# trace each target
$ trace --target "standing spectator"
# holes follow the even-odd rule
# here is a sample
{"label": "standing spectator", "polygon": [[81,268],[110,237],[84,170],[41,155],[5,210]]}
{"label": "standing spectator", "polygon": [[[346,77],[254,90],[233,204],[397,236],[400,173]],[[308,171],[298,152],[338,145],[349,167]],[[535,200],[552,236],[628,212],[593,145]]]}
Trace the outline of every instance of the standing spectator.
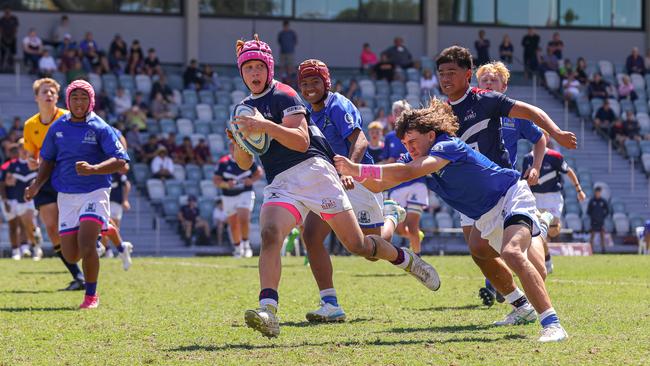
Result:
{"label": "standing spectator", "polygon": [[223,206],[223,202],[221,198],[217,198],[215,201],[215,205],[212,216],[213,222],[216,231],[217,241],[217,246],[223,246],[223,236],[226,222],[228,218],[224,210]]}
{"label": "standing spectator", "polygon": [[195,230],[200,229],[208,240],[210,236],[208,223],[200,217],[200,213],[197,204],[196,196],[189,195],[187,204],[181,207],[180,211],[178,214],[178,218],[181,224],[183,231],[183,237],[187,246],[190,246],[195,239],[194,234]]}
{"label": "standing spectator", "polygon": [[198,67],[198,63],[196,59],[191,59],[190,63],[184,72],[183,76],[184,84],[185,89],[191,89],[200,90],[202,81],[202,74]]}
{"label": "standing spectator", "polygon": [[550,50],[553,55],[559,60],[563,60],[563,52],[564,44],[562,40],[560,38],[559,32],[554,32],[552,38],[552,40],[548,42],[547,46]]}
{"label": "standing spectator", "polygon": [[35,29],[31,28],[27,36],[23,38],[22,42],[23,46],[24,61],[27,66],[29,66],[32,73],[36,73],[38,69],[39,62],[41,55],[43,51],[43,43],[41,39],[37,34]]}
{"label": "standing spectator", "polygon": [[631,54],[627,57],[626,64],[626,69],[628,74],[637,73],[642,75],[645,74],[645,63],[644,59],[640,56],[638,48],[634,47]]}
{"label": "standing spectator", "polygon": [[56,62],[47,49],[45,49],[42,54],[38,64],[39,74],[43,77],[49,77],[57,70],[57,66]]}
{"label": "standing spectator", "polygon": [[384,160],[384,156],[383,153],[384,149],[383,132],[384,126],[381,122],[377,121],[372,121],[368,126],[368,135],[369,137],[367,150],[372,157],[375,165]]}
{"label": "standing spectator", "polygon": [[597,111],[595,115],[594,122],[594,126],[597,130],[602,131],[608,131],[610,127],[617,119],[617,117],[613,110],[612,110],[608,99],[605,99],[603,104]]}
{"label": "standing spectator", "polygon": [[377,56],[371,49],[369,43],[364,43],[363,46],[360,57],[361,65],[361,71],[368,73],[374,66],[378,62]]}
{"label": "standing spectator", "polygon": [[563,93],[564,97],[567,101],[576,101],[580,94],[580,82],[575,79],[575,73],[569,72],[566,77],[562,82]]}
{"label": "standing spectator", "polygon": [[577,61],[576,69],[575,70],[576,74],[576,78],[583,86],[587,84],[589,80],[589,77],[587,71],[587,64],[584,58],[583,57],[579,57]]}
{"label": "standing spectator", "polygon": [[149,48],[147,55],[144,61],[144,73],[150,76],[157,75],[162,75],[162,69],[160,65],[160,62],[157,56],[154,48]]}
{"label": "standing spectator", "polygon": [[622,78],[621,83],[618,88],[619,100],[626,99],[633,101],[637,99],[637,95],[635,91],[635,88],[630,79],[629,75],[623,75]]}
{"label": "standing spectator", "polygon": [[194,149],[194,156],[196,157],[196,161],[198,165],[213,164],[212,154],[210,153],[210,149],[205,139],[204,138],[200,138],[198,143]]}
{"label": "standing spectator", "polygon": [[151,96],[154,97],[158,92],[162,95],[165,101],[169,103],[173,102],[173,92],[170,86],[167,84],[166,75],[163,73],[156,82],[153,83],[151,92]]}
{"label": "standing spectator", "polygon": [[119,86],[116,91],[116,95],[113,99],[114,108],[115,112],[118,116],[123,116],[132,106],[132,101],[131,97],[122,86]]}
{"label": "standing spectator", "polygon": [[605,229],[604,225],[606,217],[609,215],[609,208],[607,202],[601,197],[602,191],[601,187],[597,186],[594,191],[594,197],[589,200],[588,205],[587,214],[590,218],[591,223],[590,236],[589,242],[591,247],[592,252],[594,252],[594,237],[596,232],[600,232],[600,238],[601,252],[605,255]]}
{"label": "standing spectator", "polygon": [[609,88],[610,86],[608,82],[602,79],[600,72],[596,72],[594,75],[593,80],[589,83],[588,88],[588,96],[590,100],[594,98],[607,99],[610,93]]}
{"label": "standing spectator", "polygon": [[99,50],[99,46],[95,40],[92,32],[86,32],[85,35],[84,39],[80,42],[79,46],[81,51],[84,56],[88,53],[90,49],[97,51]]}
{"label": "standing spectator", "polygon": [[395,71],[395,64],[391,61],[389,57],[386,53],[382,53],[380,57],[380,61],[375,66],[375,73],[377,80],[385,79],[389,82],[393,80]]}
{"label": "standing spectator", "polygon": [[490,62],[489,52],[490,44],[490,40],[485,38],[485,34],[486,34],[484,30],[479,30],[478,34],[479,38],[475,42],[475,46],[477,53],[477,67]]}
{"label": "standing spectator", "polygon": [[385,50],[384,52],[388,57],[388,58],[394,65],[404,69],[408,68],[413,67],[413,61],[412,56],[410,52],[404,45],[404,40],[400,37],[396,37],[394,40],[394,45]]}
{"label": "standing spectator", "polygon": [[278,42],[280,46],[280,64],[281,70],[286,76],[290,76],[294,71],[294,64],[295,66],[294,58],[295,48],[297,44],[297,36],[295,32],[289,26],[289,21],[284,19],[283,24],[283,29],[278,34]]}
{"label": "standing spectator", "polygon": [[426,96],[427,95],[435,95],[438,89],[439,85],[438,81],[436,77],[430,69],[424,69],[423,73],[420,80],[420,84],[421,94]]}
{"label": "standing spectator", "polygon": [[73,34],[72,29],[70,25],[69,19],[67,15],[62,15],[59,22],[55,25],[52,29],[50,40],[48,43],[55,49],[59,47],[62,43],[65,35],[68,34]]}
{"label": "standing spectator", "polygon": [[168,150],[163,146],[159,146],[156,151],[156,155],[151,162],[151,171],[154,178],[165,180],[166,179],[173,179],[174,163],[168,155]]}
{"label": "standing spectator", "polygon": [[17,32],[19,24],[18,18],[12,14],[9,5],[4,6],[4,13],[2,18],[0,18],[0,71],[12,70],[14,61],[17,50]]}
{"label": "standing spectator", "polygon": [[499,47],[499,52],[501,61],[507,64],[512,64],[513,60],[514,47],[513,46],[510,39],[509,35],[505,34],[503,38],[502,42]]}
{"label": "standing spectator", "polygon": [[521,43],[523,48],[523,54],[525,70],[525,74],[527,78],[531,76],[537,69],[537,50],[539,46],[540,40],[539,36],[531,26],[526,35],[522,39]]}

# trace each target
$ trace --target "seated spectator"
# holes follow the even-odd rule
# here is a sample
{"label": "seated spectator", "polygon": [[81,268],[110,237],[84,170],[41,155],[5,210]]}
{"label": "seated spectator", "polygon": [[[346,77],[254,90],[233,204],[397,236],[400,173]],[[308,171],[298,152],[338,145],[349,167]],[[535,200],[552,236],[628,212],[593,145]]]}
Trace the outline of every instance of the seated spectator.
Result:
{"label": "seated spectator", "polygon": [[175,163],[182,164],[182,165],[189,164],[196,164],[197,161],[190,137],[184,137],[181,145],[177,147],[174,158]]}
{"label": "seated spectator", "polygon": [[645,72],[645,63],[644,58],[640,56],[638,48],[634,47],[632,50],[631,54],[627,57],[626,62],[626,70],[628,74],[637,73],[643,75]]}
{"label": "seated spectator", "polygon": [[14,132],[18,139],[23,137],[24,126],[22,120],[20,116],[15,116],[12,121],[12,123],[10,129],[10,133]]}
{"label": "seated spectator", "polygon": [[71,69],[69,69],[66,73],[66,79],[68,83],[78,79],[86,79],[88,74],[84,71],[83,66],[81,60],[77,59],[76,59]]}
{"label": "seated spectator", "polygon": [[369,43],[364,43],[363,46],[360,57],[361,67],[361,71],[367,74],[369,73],[377,62],[377,57],[375,53],[371,49]]}
{"label": "seated spectator", "polygon": [[185,89],[191,89],[200,90],[202,82],[202,74],[198,67],[198,63],[196,59],[192,59],[183,74],[184,86]]}
{"label": "seated spectator", "polygon": [[387,56],[389,61],[394,65],[405,69],[413,67],[413,61],[412,56],[409,50],[404,46],[404,40],[400,37],[396,37],[394,40],[394,45],[385,50],[384,52]]}
{"label": "seated spectator", "polygon": [[621,81],[622,81],[618,88],[619,99],[627,99],[633,101],[637,99],[637,95],[635,91],[635,88],[630,79],[629,75],[624,75]]}
{"label": "seated spectator", "polygon": [[608,82],[602,79],[600,72],[595,72],[593,80],[589,83],[588,90],[588,96],[590,100],[594,98],[607,99],[610,93],[609,88],[610,86]]}
{"label": "seated spectator", "polygon": [[55,52],[54,56],[57,58],[61,58],[67,52],[65,51],[71,50],[75,51],[75,55],[79,50],[79,48],[76,42],[73,41],[72,38],[71,34],[65,34],[63,38],[63,41],[55,48]]}
{"label": "seated spectator", "polygon": [[166,102],[173,102],[173,92],[171,88],[167,83],[165,74],[162,74],[157,81],[153,83],[151,93],[152,99],[157,93],[161,93]]}
{"label": "seated spectator", "polygon": [[631,110],[625,112],[625,117],[623,122],[625,129],[627,138],[630,139],[639,141],[641,140],[640,131],[640,126],[634,114]]}
{"label": "seated spectator", "polygon": [[[127,142],[127,146],[135,151],[137,161],[143,161],[145,154],[141,140],[141,136],[137,125],[128,126],[128,131],[124,134]],[[153,150],[154,152],[157,148],[157,140],[154,134],[149,137],[154,145]],[[153,137],[152,141],[151,137]]]}
{"label": "seated spectator", "polygon": [[148,114],[149,110],[149,104],[144,100],[144,96],[142,92],[136,91],[135,96],[132,104],[135,106],[138,106],[141,110],[145,112],[145,114]]}
{"label": "seated spectator", "polygon": [[68,71],[73,69],[76,62],[81,60],[78,56],[77,51],[73,49],[69,49],[63,52],[59,65],[59,70],[64,73],[68,72]]}
{"label": "seated spectator", "polygon": [[150,76],[162,74],[162,69],[154,48],[149,48],[147,55],[144,61],[144,73]]}
{"label": "seated spectator", "polygon": [[108,95],[107,91],[105,89],[101,89],[99,93],[96,94],[95,101],[95,106],[94,111],[98,114],[102,113],[107,116],[111,119],[115,117],[113,109],[113,104],[111,99]]}
{"label": "seated spectator", "polygon": [[374,69],[377,80],[381,80],[384,79],[390,82],[393,80],[395,71],[395,64],[392,63],[389,57],[386,53],[382,53],[380,57],[380,61],[376,64]]}
{"label": "seated spectator", "polygon": [[40,58],[43,52],[43,43],[41,39],[37,34],[35,28],[30,28],[28,35],[24,37],[22,43],[23,47],[24,61],[27,66],[30,67],[30,73],[37,73]]}
{"label": "seated spectator", "polygon": [[194,150],[194,155],[196,159],[197,164],[201,165],[208,164],[214,164],[213,159],[210,150],[209,146],[204,138],[200,138],[198,143]]}
{"label": "seated spectator", "polygon": [[125,72],[126,73],[133,76],[143,73],[144,61],[142,57],[142,53],[136,51],[130,53]]}
{"label": "seated spectator", "polygon": [[543,78],[544,72],[549,71],[559,72],[559,61],[557,57],[553,52],[552,48],[547,48],[546,55],[542,56],[540,67],[540,71]]}
{"label": "seated spectator", "polygon": [[564,59],[563,63],[559,70],[559,74],[562,78],[566,78],[568,74],[573,72],[573,66],[570,59],[566,58],[568,59]]}
{"label": "seated spectator", "polygon": [[354,101],[361,97],[361,90],[358,83],[355,79],[351,79],[347,89],[345,91],[344,96],[348,99]]}
{"label": "seated spectator", "polygon": [[169,104],[163,97],[162,93],[158,92],[154,95],[154,99],[151,101],[150,112],[152,117],[157,120],[164,119],[162,118],[169,119],[174,119],[177,115],[170,109]]}
{"label": "seated spectator", "polygon": [[512,64],[513,60],[513,57],[514,47],[509,36],[507,35],[508,34],[504,35],[503,39],[499,47],[499,52],[501,61],[507,64]]}
{"label": "seated spectator", "polygon": [[97,51],[91,44],[82,58],[82,62],[84,66],[84,70],[87,72],[93,72],[102,75],[102,62],[101,55]]}
{"label": "seated spectator", "polygon": [[645,70],[650,70],[650,48],[648,48],[646,52],[646,54],[644,58],[644,62]]}
{"label": "seated spectator", "polygon": [[183,232],[185,242],[188,246],[192,244],[195,230],[201,230],[208,240],[210,236],[208,223],[200,217],[200,212],[197,206],[197,201],[195,196],[192,195],[188,197],[188,203],[181,207],[178,216]]}
{"label": "seated spectator", "polygon": [[203,69],[202,76],[202,89],[206,90],[215,91],[217,90],[219,86],[218,77],[217,73],[213,71],[212,66],[208,64],[205,64]]}
{"label": "seated spectator", "polygon": [[338,79],[332,88],[332,92],[338,93],[342,95],[345,93],[343,82],[339,80]]}
{"label": "seated spectator", "polygon": [[573,101],[577,100],[580,94],[580,83],[575,79],[575,75],[573,72],[569,72],[566,76],[562,83],[563,92],[564,98],[568,101]]}
{"label": "seated spectator", "polygon": [[80,42],[79,47],[83,56],[86,56],[91,48],[94,50],[100,50],[99,46],[95,40],[92,32],[86,32],[83,40]]}
{"label": "seated spectator", "polygon": [[438,81],[436,77],[430,69],[424,69],[420,81],[420,87],[422,95],[435,95],[439,87]]}
{"label": "seated spectator", "polygon": [[127,125],[132,126],[136,126],[142,131],[146,130],[147,126],[146,123],[147,117],[145,112],[137,105],[133,105],[125,114],[124,119]]}
{"label": "seated spectator", "polygon": [[548,48],[551,52],[558,60],[562,60],[563,58],[563,52],[564,44],[562,40],[560,38],[559,32],[554,32],[551,41],[549,41],[547,46]]}
{"label": "seated spectator", "polygon": [[587,64],[584,58],[580,57],[579,59],[578,57],[575,73],[576,71],[576,78],[581,84],[582,85],[586,85],[589,81],[589,77],[587,73]]}
{"label": "seated spectator", "polygon": [[174,155],[177,149],[176,138],[176,134],[174,133],[169,133],[167,137],[159,142],[169,151]]}
{"label": "seated spectator", "polygon": [[123,116],[132,106],[132,101],[131,97],[121,85],[116,91],[116,94],[113,98],[114,112],[119,116]]}
{"label": "seated spectator", "polygon": [[[142,157],[141,161],[148,164],[152,162],[153,158],[158,154],[159,144],[158,138],[155,134],[151,134],[148,139],[146,143],[142,147]],[[138,133],[137,137],[139,141],[139,130],[137,126],[132,126],[131,130],[137,129]],[[130,137],[133,139],[133,136]],[[128,136],[127,141],[128,143]]]}
{"label": "seated spectator", "polygon": [[10,131],[6,138],[1,141],[3,142],[1,142],[4,154],[4,156],[10,156],[10,151],[12,147],[16,146],[16,144],[21,137],[21,134],[17,133],[19,132],[15,130],[10,130]]}
{"label": "seated spectator", "polygon": [[597,111],[595,115],[594,122],[594,127],[598,130],[605,131],[609,130],[610,126],[618,119],[616,115],[611,107],[608,99],[605,99],[603,104]]}
{"label": "seated spectator", "polygon": [[57,69],[57,65],[55,60],[46,48],[43,52],[38,64],[39,73],[41,77],[50,77]]}
{"label": "seated spectator", "polygon": [[618,148],[619,152],[624,153],[623,144],[627,138],[626,131],[625,127],[623,123],[619,118],[611,125],[610,129],[609,136],[613,141]]}
{"label": "seated spectator", "polygon": [[156,151],[156,155],[151,162],[151,171],[154,178],[165,180],[166,179],[174,179],[173,173],[174,171],[174,163],[170,157],[168,156],[168,152],[166,148],[162,146],[159,146]]}

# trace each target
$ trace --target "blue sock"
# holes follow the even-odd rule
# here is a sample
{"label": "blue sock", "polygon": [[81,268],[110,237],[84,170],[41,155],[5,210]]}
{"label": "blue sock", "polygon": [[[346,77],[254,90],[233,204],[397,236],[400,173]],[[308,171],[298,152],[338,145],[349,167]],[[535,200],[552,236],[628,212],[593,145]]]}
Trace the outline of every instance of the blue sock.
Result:
{"label": "blue sock", "polygon": [[97,282],[92,283],[88,282],[86,282],[85,287],[85,294],[88,296],[95,296],[96,294],[96,292]]}
{"label": "blue sock", "polygon": [[328,288],[330,289],[321,290],[320,293],[321,300],[325,303],[328,303],[334,306],[335,306],[339,307],[335,289],[333,288]]}
{"label": "blue sock", "polygon": [[560,323],[559,318],[553,308],[550,308],[539,315],[541,325],[545,328],[553,324],[558,324]]}
{"label": "blue sock", "polygon": [[121,242],[117,247],[117,249],[119,253],[123,253],[124,252],[124,248],[121,244]]}

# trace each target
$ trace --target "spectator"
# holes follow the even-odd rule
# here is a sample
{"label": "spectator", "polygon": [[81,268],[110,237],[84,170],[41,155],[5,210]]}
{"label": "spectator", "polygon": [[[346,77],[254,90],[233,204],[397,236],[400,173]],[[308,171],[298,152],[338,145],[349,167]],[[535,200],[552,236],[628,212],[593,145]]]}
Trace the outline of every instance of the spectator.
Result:
{"label": "spectator", "polygon": [[2,139],[2,147],[4,152],[4,156],[11,156],[10,152],[11,148],[15,146],[16,142],[17,143],[21,136],[18,131],[14,130],[10,130],[9,134],[7,136],[3,141]]}
{"label": "spectator", "polygon": [[132,106],[132,101],[131,97],[122,86],[119,86],[116,91],[116,94],[113,99],[114,109],[115,113],[119,116],[123,116]]}
{"label": "spectator", "polygon": [[150,109],[151,115],[154,119],[159,120],[164,118],[167,119],[172,119],[176,117],[169,107],[169,103],[163,98],[162,93],[158,92],[154,95],[154,99],[151,102],[151,107]]}
{"label": "spectator", "polygon": [[30,67],[30,72],[35,73],[38,69],[39,62],[41,55],[43,51],[43,43],[41,39],[37,34],[35,29],[31,28],[27,36],[23,38],[22,42],[23,46],[24,61],[26,65]]}
{"label": "spectator", "polygon": [[623,75],[621,81],[622,81],[618,88],[619,99],[627,99],[633,101],[637,99],[637,95],[635,91],[635,88],[630,79],[629,75]]}
{"label": "spectator", "polygon": [[479,38],[475,42],[475,46],[477,53],[477,67],[490,62],[489,51],[490,45],[490,41],[485,38],[485,30],[479,30],[478,34]]}
{"label": "spectator", "polygon": [[196,59],[191,59],[190,63],[184,72],[183,76],[184,84],[185,89],[191,89],[200,90],[202,81],[202,74],[198,67],[198,63]]}
{"label": "spectator", "polygon": [[151,171],[154,178],[165,180],[166,179],[173,179],[174,163],[168,155],[168,150],[163,146],[159,146],[156,151],[156,155],[151,162]]}
{"label": "spectator", "polygon": [[646,54],[644,58],[644,64],[645,70],[650,70],[650,47],[648,50],[647,48]]}
{"label": "spectator", "polygon": [[185,136],[183,139],[182,144],[176,149],[176,153],[174,157],[174,162],[182,165],[189,164],[196,164],[197,161],[190,137]]}
{"label": "spectator", "polygon": [[[134,126],[128,126],[128,130],[125,134],[125,138],[127,142],[127,146],[131,149],[131,148],[135,150],[139,157],[142,157],[143,149],[143,145],[141,142],[141,135],[137,126],[133,125]],[[157,145],[157,141],[155,141],[155,135],[154,140]]]}
{"label": "spectator", "polygon": [[368,125],[368,135],[369,137],[367,150],[372,157],[375,165],[384,160],[383,152],[384,150],[383,132],[384,126],[380,121],[374,121]]}
{"label": "spectator", "polygon": [[42,54],[38,64],[39,73],[41,77],[49,77],[57,70],[57,66],[56,62],[47,49],[45,49]]}
{"label": "spectator", "polygon": [[208,223],[200,217],[200,213],[197,204],[196,197],[192,195],[189,195],[187,204],[181,207],[178,217],[183,231],[183,237],[187,245],[190,246],[195,238],[194,234],[195,230],[201,230],[208,240],[210,236]]}
{"label": "spectator", "polygon": [[588,205],[587,214],[589,217],[591,222],[590,237],[589,242],[593,253],[594,251],[594,237],[596,232],[600,232],[600,238],[601,252],[605,254],[605,229],[604,225],[606,217],[609,215],[609,208],[607,202],[601,197],[602,191],[601,187],[597,186],[594,191],[594,197],[589,200]]}
{"label": "spectator", "polygon": [[66,75],[66,79],[68,83],[78,79],[86,79],[87,75],[83,68],[83,67],[82,63],[80,59],[76,58],[71,69],[67,70]]}
{"label": "spectator", "polygon": [[66,34],[70,35],[73,33],[70,24],[69,19],[67,15],[62,15],[59,22],[52,28],[51,37],[49,43],[55,50],[61,45]]}
{"label": "spectator", "polygon": [[338,80],[337,80],[335,84],[333,86],[331,91],[337,93],[342,94],[342,96],[345,92],[344,86],[342,81]]}
{"label": "spectator", "polygon": [[109,47],[109,53],[110,55],[114,55],[116,51],[118,51],[122,58],[126,59],[127,53],[128,55],[128,50],[126,42],[122,39],[121,35],[119,33],[114,35],[114,37]]}
{"label": "spectator", "polygon": [[354,101],[358,100],[361,96],[361,90],[359,85],[356,79],[351,79],[349,83],[348,87],[343,95],[348,99],[352,101]]}
{"label": "spectator", "polygon": [[[158,154],[159,144],[158,138],[155,134],[151,134],[148,139],[146,143],[142,147],[142,161],[148,164],[152,162],[153,158]],[[131,129],[138,131],[137,137],[139,141],[139,130],[136,126],[132,126]]]}
{"label": "spectator", "polygon": [[72,40],[72,36],[69,34],[65,34],[62,41],[55,50],[55,57],[58,58],[64,57],[64,56],[69,49],[73,51],[72,55],[77,58],[77,53],[79,50],[78,45]]}
{"label": "spectator", "polygon": [[127,68],[127,56],[128,52],[126,44],[119,34],[116,34],[113,40],[110,45],[108,59],[110,68],[112,72],[118,74],[122,74]]}
{"label": "spectator", "polygon": [[15,56],[17,51],[17,32],[19,24],[18,18],[12,14],[9,5],[4,6],[4,13],[2,18],[0,18],[0,71],[12,71]]}
{"label": "spectator", "polygon": [[81,51],[85,57],[91,48],[96,51],[97,51],[99,50],[99,46],[95,40],[92,32],[86,32],[85,35],[84,39],[80,42],[79,46]]}
{"label": "spectator", "polygon": [[527,33],[523,38],[521,42],[523,49],[523,55],[525,71],[525,74],[527,78],[531,76],[537,69],[537,50],[539,46],[540,40],[539,36],[532,27],[529,27]]}
{"label": "spectator", "polygon": [[203,68],[203,72],[202,89],[206,90],[215,91],[218,89],[219,85],[218,79],[218,75],[213,69],[211,65],[205,64]]}
{"label": "spectator", "polygon": [[577,61],[576,69],[575,70],[576,74],[576,78],[581,84],[582,85],[586,85],[589,81],[589,77],[587,71],[587,64],[584,58],[583,57],[579,57]]}
{"label": "spectator", "polygon": [[626,69],[628,74],[636,73],[643,75],[645,72],[645,63],[644,59],[640,56],[638,48],[634,47],[631,54],[627,57],[626,64]]}
{"label": "spectator", "polygon": [[167,84],[166,75],[163,73],[156,82],[153,83],[151,92],[151,96],[154,97],[158,92],[162,95],[165,101],[169,103],[173,102],[173,92],[170,86]]}
{"label": "spectator", "polygon": [[162,75],[162,69],[160,65],[160,62],[157,56],[154,48],[149,48],[147,55],[144,61],[144,73],[150,76],[157,75]]}
{"label": "spectator", "polygon": [[390,47],[384,51],[391,63],[404,69],[408,68],[413,67],[413,61],[412,56],[409,50],[404,46],[404,40],[400,37],[396,37],[394,40],[394,45]]}
{"label": "spectator", "polygon": [[614,143],[620,153],[624,153],[624,143],[627,138],[626,133],[625,127],[623,123],[620,119],[616,119],[610,128],[609,137]]}
{"label": "spectator", "polygon": [[438,81],[436,77],[430,69],[424,69],[424,70],[420,79],[420,84],[421,94],[426,96],[427,95],[433,95],[437,94],[437,92],[439,85]]}
{"label": "spectator", "polygon": [[200,137],[198,144],[194,149],[194,154],[196,161],[198,165],[210,164],[214,164],[210,149],[205,139]]}
{"label": "spectator", "polygon": [[595,115],[594,122],[594,126],[597,130],[602,131],[608,131],[612,125],[617,119],[617,117],[613,110],[612,110],[608,99],[605,99],[603,104],[597,111]]}
{"label": "spectator", "polygon": [[369,43],[364,43],[360,57],[361,65],[361,71],[368,73],[374,66],[378,62],[377,56],[371,49]]}
{"label": "spectator", "polygon": [[568,101],[576,101],[580,95],[580,82],[575,79],[575,73],[569,72],[566,77],[562,82],[563,92],[564,98]]}
{"label": "spectator", "polygon": [[633,111],[627,110],[625,114],[625,117],[623,122],[624,126],[625,132],[627,139],[639,141],[641,140],[640,131],[640,126],[637,120]]}
{"label": "spectator", "polygon": [[294,56],[295,48],[297,44],[297,36],[295,32],[289,27],[289,21],[284,19],[283,24],[283,29],[278,34],[278,42],[280,46],[280,64],[281,70],[286,76],[290,76],[294,71],[294,64],[295,66]]}
{"label": "spectator", "polygon": [[139,58],[139,59],[144,61],[144,54],[140,44],[139,40],[135,39],[134,41],[133,39],[129,52],[129,57],[133,56],[134,54],[138,54]]}
{"label": "spectator", "polygon": [[106,116],[114,117],[113,106],[112,100],[109,96],[106,90],[102,88],[100,92],[96,94],[94,111],[98,114],[102,113]]}
{"label": "spectator", "polygon": [[607,99],[610,93],[608,88],[610,87],[609,83],[602,79],[602,75],[598,72],[595,72],[593,80],[589,83],[588,90],[588,96],[590,100],[594,98]]}
{"label": "spectator", "polygon": [[143,73],[144,65],[144,61],[142,57],[142,53],[137,51],[134,52],[132,48],[132,52],[130,53],[125,72],[126,73],[133,76]]}
{"label": "spectator", "polygon": [[499,52],[501,61],[507,64],[512,64],[513,60],[514,47],[513,46],[510,39],[509,35],[505,34],[503,38],[502,42],[499,47]]}
{"label": "spectator", "polygon": [[395,64],[391,61],[387,53],[382,53],[380,57],[380,61],[375,66],[375,74],[378,81],[384,79],[390,82],[393,80],[395,71]]}
{"label": "spectator", "polygon": [[227,220],[227,216],[224,210],[223,206],[223,202],[221,198],[217,198],[215,201],[215,206],[213,212],[212,218],[213,220],[213,224],[215,228],[217,237],[217,245],[222,247],[223,243],[223,236],[225,227]]}
{"label": "spectator", "polygon": [[389,116],[386,115],[386,110],[383,108],[379,108],[375,117],[375,121],[377,121],[381,123],[385,131],[389,130],[390,123],[389,120]]}
{"label": "spectator", "polygon": [[10,133],[14,133],[16,135],[17,139],[19,139],[24,136],[23,135],[24,128],[21,117],[19,116],[15,116],[12,121],[12,124],[10,128]]}
{"label": "spectator", "polygon": [[134,98],[133,103],[134,106],[137,106],[147,114],[148,114],[149,110],[149,106],[147,102],[144,100],[144,96],[142,92],[138,91],[137,91]]}
{"label": "spectator", "polygon": [[547,48],[547,53],[542,58],[540,66],[540,73],[543,77],[544,72],[549,71],[559,72],[559,61],[555,55],[550,48]]}
{"label": "spectator", "polygon": [[[568,59],[564,59],[563,63],[559,70],[559,74],[562,78],[566,78],[568,74],[573,73],[573,66],[570,59],[566,58]],[[574,74],[574,77],[577,81],[577,77],[576,79]]]}
{"label": "spectator", "polygon": [[551,53],[559,60],[563,60],[563,52],[564,44],[562,40],[560,38],[559,32],[554,32],[552,38],[552,40],[548,42],[547,46],[550,51],[551,49]]}
{"label": "spectator", "polygon": [[174,154],[177,150],[176,138],[176,134],[174,133],[169,133],[166,139],[165,139],[160,142],[166,149]]}
{"label": "spectator", "polygon": [[136,126],[142,131],[146,130],[147,126],[146,123],[147,117],[145,112],[137,105],[133,105],[125,114],[125,121],[127,125],[132,126]]}

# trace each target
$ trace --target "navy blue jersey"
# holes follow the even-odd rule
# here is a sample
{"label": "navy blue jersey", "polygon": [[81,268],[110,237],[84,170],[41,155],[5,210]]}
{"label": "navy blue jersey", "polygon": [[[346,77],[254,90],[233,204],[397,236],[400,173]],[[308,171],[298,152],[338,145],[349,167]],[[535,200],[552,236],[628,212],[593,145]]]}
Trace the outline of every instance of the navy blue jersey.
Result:
{"label": "navy blue jersey", "polygon": [[378,163],[384,160],[385,160],[384,151],[384,146],[380,145],[375,147],[368,145],[367,151],[370,155],[375,163]]}
{"label": "navy blue jersey", "polygon": [[92,111],[83,122],[72,122],[70,112],[64,115],[54,122],[47,132],[40,154],[43,159],[55,163],[51,178],[52,184],[56,191],[69,194],[88,193],[101,188],[111,188],[111,174],[81,176],[77,174],[75,166],[77,161],[85,161],[92,165],[100,163],[112,157],[128,161],[129,157],[117,136],[114,129]]}
{"label": "navy blue jersey", "polygon": [[25,202],[24,198],[24,193],[26,189],[36,177],[38,173],[36,170],[31,170],[26,161],[18,159],[13,159],[4,163],[0,171],[0,177],[3,182],[5,182],[8,174],[11,174],[15,179],[15,185],[11,186],[6,185],[5,188],[7,199],[16,200],[21,203]]}
{"label": "navy blue jersey", "polygon": [[[361,130],[363,125],[360,112],[352,102],[340,94],[329,92],[323,109],[319,111],[313,111],[311,104],[307,107],[310,113],[310,119],[321,131],[334,152],[334,153],[342,156],[349,157],[350,148],[351,144],[348,138],[355,130]],[[375,163],[367,149],[360,163],[367,164]]]}
{"label": "navy blue jersey", "polygon": [[[430,156],[450,161],[447,165],[437,172],[426,176],[427,187],[434,192],[450,206],[466,216],[476,220],[493,208],[512,186],[519,180],[520,174],[515,170],[503,168],[499,166],[480,153],[474,150],[458,138],[449,136],[441,133],[436,139],[429,153]],[[409,162],[413,160],[408,154],[400,160],[404,162]]]}
{"label": "navy blue jersey", "polygon": [[522,119],[504,117],[501,119],[502,123],[502,135],[504,143],[509,155],[511,165],[514,166],[517,159],[517,144],[520,139],[525,139],[535,144],[539,141],[543,133],[539,127],[530,121]]}
{"label": "navy blue jersey", "polygon": [[[321,157],[333,164],[334,153],[321,132],[307,117],[310,144],[307,151],[303,153],[287,148],[275,140],[271,141],[269,148],[264,154],[260,155],[260,159],[265,170],[267,181],[271,183],[276,175],[312,157]],[[294,89],[287,85],[274,80],[272,84],[266,91],[259,95],[251,95],[244,99],[243,103],[255,108],[267,119],[281,125],[283,117],[295,114],[308,114],[305,107]]]}
{"label": "navy blue jersey", "polygon": [[[547,149],[543,160],[541,170],[539,173],[539,177],[538,184],[530,187],[533,193],[545,193],[558,192],[562,190],[563,182],[561,174],[566,174],[569,168],[562,155],[562,154],[555,150]],[[523,173],[533,164],[533,154],[529,153],[524,158],[522,169]]]}
{"label": "navy blue jersey", "polygon": [[245,186],[243,180],[251,177],[258,169],[257,165],[254,161],[252,166],[247,170],[242,170],[231,155],[226,155],[220,159],[214,175],[219,176],[226,182],[232,181],[236,182],[233,188],[222,189],[223,195],[226,196],[235,196],[240,194],[240,193],[252,190],[252,186]]}
{"label": "navy blue jersey", "polygon": [[[390,131],[385,137],[385,142],[383,155],[384,159],[392,158],[398,160],[405,156],[408,153],[406,148],[399,138],[397,136],[395,131]],[[399,185],[388,190],[390,192],[400,188],[406,187],[418,182],[425,182],[425,178],[421,177],[407,182],[402,183]]]}
{"label": "navy blue jersey", "polygon": [[458,119],[460,128],[457,132],[457,136],[471,147],[502,167],[507,168],[512,167],[501,133],[501,117],[507,117],[515,103],[515,101],[502,94],[497,92],[470,87],[464,96],[458,100],[450,103],[454,113]]}
{"label": "navy blue jersey", "polygon": [[111,182],[110,201],[120,204],[124,203],[124,188],[128,179],[125,174],[117,173],[113,173],[111,176]]}

